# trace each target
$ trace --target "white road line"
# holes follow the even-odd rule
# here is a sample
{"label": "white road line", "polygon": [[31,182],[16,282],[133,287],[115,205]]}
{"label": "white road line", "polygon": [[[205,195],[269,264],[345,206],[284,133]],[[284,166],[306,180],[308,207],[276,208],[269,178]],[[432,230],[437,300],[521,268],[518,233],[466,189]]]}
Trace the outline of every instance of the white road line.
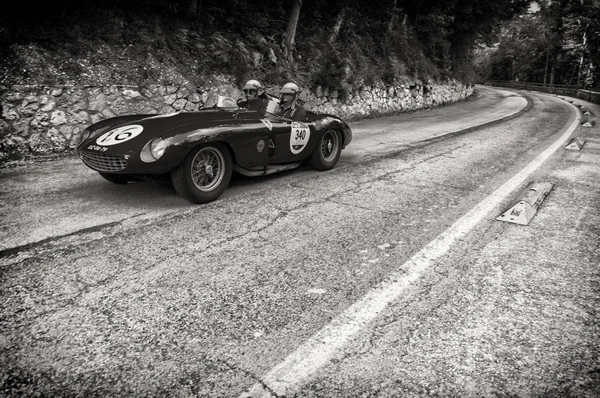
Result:
{"label": "white road line", "polygon": [[461,239],[521,184],[566,141],[578,125],[581,117],[576,108],[571,105],[576,112],[576,119],[563,135],[523,169],[413,256],[396,271],[391,273],[387,279],[346,310],[298,348],[261,378],[262,383],[256,383],[248,390],[240,395],[240,398],[255,397],[290,396],[306,381],[310,378],[323,366],[354,336],[365,327],[389,304],[400,296],[406,288],[413,284],[432,263],[446,253],[456,241]]}

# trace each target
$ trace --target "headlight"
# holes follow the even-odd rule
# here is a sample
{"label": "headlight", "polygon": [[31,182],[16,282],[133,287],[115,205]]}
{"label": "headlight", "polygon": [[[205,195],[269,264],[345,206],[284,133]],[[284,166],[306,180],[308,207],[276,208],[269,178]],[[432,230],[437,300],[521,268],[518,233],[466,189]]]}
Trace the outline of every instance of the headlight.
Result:
{"label": "headlight", "polygon": [[167,146],[165,141],[160,138],[155,138],[157,139],[152,140],[150,144],[150,151],[153,157],[158,160],[161,156],[162,157]]}
{"label": "headlight", "polygon": [[91,135],[91,134],[90,130],[86,128],[80,135],[79,138],[79,144],[80,144],[87,140]]}
{"label": "headlight", "polygon": [[169,141],[159,138],[155,138],[147,143],[143,148],[140,153],[140,157],[143,162],[147,163],[151,163],[156,161],[162,157],[166,149],[169,145]]}

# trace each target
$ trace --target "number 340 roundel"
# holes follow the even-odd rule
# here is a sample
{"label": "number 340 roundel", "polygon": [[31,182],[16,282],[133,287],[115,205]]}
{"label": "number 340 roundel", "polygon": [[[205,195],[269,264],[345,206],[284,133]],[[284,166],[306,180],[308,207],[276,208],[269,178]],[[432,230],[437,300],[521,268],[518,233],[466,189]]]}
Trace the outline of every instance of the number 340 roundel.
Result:
{"label": "number 340 roundel", "polygon": [[306,124],[298,122],[293,122],[291,127],[290,146],[290,150],[293,154],[297,154],[303,151],[307,144],[309,140],[310,136],[310,129]]}
{"label": "number 340 roundel", "polygon": [[96,141],[97,145],[108,146],[119,144],[125,142],[134,138],[140,134],[143,131],[143,127],[140,125],[128,125],[111,130],[101,135]]}

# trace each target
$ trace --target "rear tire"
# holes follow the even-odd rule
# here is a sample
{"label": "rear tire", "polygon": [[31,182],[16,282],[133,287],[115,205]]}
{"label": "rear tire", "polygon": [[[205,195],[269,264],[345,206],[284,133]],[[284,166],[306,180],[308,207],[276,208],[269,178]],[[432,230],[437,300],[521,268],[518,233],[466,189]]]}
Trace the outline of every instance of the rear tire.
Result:
{"label": "rear tire", "polygon": [[138,181],[138,180],[131,176],[123,174],[111,174],[103,173],[99,172],[100,175],[108,181],[115,184],[122,185]]}
{"label": "rear tire", "polygon": [[171,180],[177,193],[184,198],[194,203],[208,203],[220,197],[227,187],[231,179],[233,168],[233,163],[231,154],[225,145],[218,143],[211,143],[205,146],[194,148],[186,157],[184,161],[175,169],[171,173]]}
{"label": "rear tire", "polygon": [[311,156],[310,165],[315,169],[323,171],[332,169],[338,161],[342,150],[342,137],[340,131],[331,129],[326,131],[321,138]]}

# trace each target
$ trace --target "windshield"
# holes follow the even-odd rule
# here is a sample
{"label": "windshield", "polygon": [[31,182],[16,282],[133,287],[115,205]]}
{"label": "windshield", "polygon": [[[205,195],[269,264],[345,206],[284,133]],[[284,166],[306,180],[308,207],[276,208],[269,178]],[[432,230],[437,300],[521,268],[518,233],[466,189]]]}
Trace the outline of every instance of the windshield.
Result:
{"label": "windshield", "polygon": [[240,108],[235,100],[229,97],[223,96],[218,96],[216,104],[213,107],[224,110],[231,111],[239,111],[260,112],[265,115],[281,116],[282,112],[278,98],[269,96],[268,100],[260,98],[255,100],[249,101],[246,106]]}
{"label": "windshield", "polygon": [[222,95],[218,96],[217,105],[216,103],[217,108],[224,109],[238,108],[236,101],[229,97],[221,96]]}
{"label": "windshield", "polygon": [[265,113],[267,114],[271,114],[276,116],[280,116],[282,113],[281,108],[279,104],[279,100],[278,99],[274,97],[270,97],[266,105]]}

